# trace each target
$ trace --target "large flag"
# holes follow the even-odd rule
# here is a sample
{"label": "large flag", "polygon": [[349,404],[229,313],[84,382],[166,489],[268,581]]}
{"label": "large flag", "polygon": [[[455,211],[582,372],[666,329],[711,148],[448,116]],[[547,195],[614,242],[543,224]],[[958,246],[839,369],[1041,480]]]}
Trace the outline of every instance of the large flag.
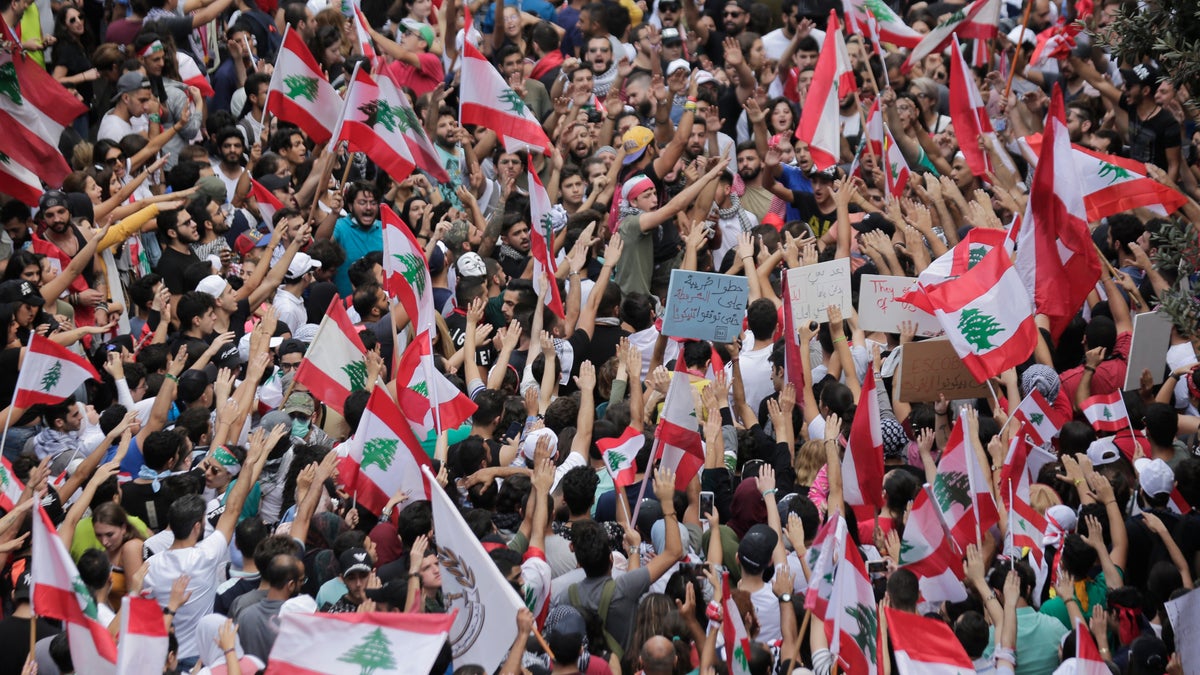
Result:
{"label": "large flag", "polygon": [[1128,412],[1124,403],[1122,392],[1116,391],[1109,394],[1101,394],[1093,396],[1083,401],[1082,406],[1082,412],[1091,425],[1098,431],[1111,432],[1116,432],[1131,426]]}
{"label": "large flag", "polygon": [[35,173],[6,154],[0,154],[0,193],[7,194],[32,207],[36,207],[43,192],[41,181]]}
{"label": "large flag", "polygon": [[973,227],[956,245],[936,259],[918,275],[918,280],[925,285],[937,284],[961,276],[982,261],[987,254],[997,247],[1010,248],[1011,241],[1004,230],[989,228]]}
{"label": "large flag", "polygon": [[117,650],[117,675],[161,675],[169,652],[169,639],[161,608],[155,600],[126,595],[122,599],[120,635]]}
{"label": "large flag", "polygon": [[902,66],[903,72],[908,72],[914,64],[922,60],[928,55],[942,50],[950,43],[954,34],[963,39],[987,39],[996,37],[1002,4],[1002,0],[976,0],[969,5],[955,12],[938,24],[915,46]]}
{"label": "large flag", "polygon": [[[533,150],[549,155],[552,145],[541,125],[520,96],[505,82],[503,77],[469,40],[464,40],[461,76],[463,82],[471,84],[460,89],[460,121],[465,124],[477,124],[495,131],[508,151]],[[469,35],[471,26],[466,25],[464,31]]]}
{"label": "large flag", "polygon": [[976,430],[966,430],[966,414],[959,414],[938,465],[938,470],[932,486],[932,496],[959,550],[965,550],[968,545],[974,543],[978,544],[982,533],[1000,521],[990,487],[990,482],[980,465],[971,441],[967,439],[967,434],[976,434]]}
{"label": "large flag", "polygon": [[[1164,215],[1174,212],[1186,203],[1186,198],[1180,192],[1149,177],[1145,164],[1133,160],[1099,152],[1072,143],[1071,148],[1074,165],[1081,182],[1088,222],[1096,222],[1108,216],[1141,207],[1146,208]],[[1042,141],[1042,134],[1032,134],[1020,139],[1023,153],[1035,166],[1040,156]]]}
{"label": "large flag", "polygon": [[7,458],[0,457],[0,507],[7,513],[14,508],[24,490],[24,486],[14,473],[11,465]]}
{"label": "large flag", "polygon": [[333,143],[347,141],[351,150],[363,152],[395,181],[401,181],[409,176],[415,167],[415,161],[409,152],[405,132],[422,124],[413,111],[400,105],[396,87],[389,78],[375,78],[359,65],[355,67],[352,79],[346,91],[345,100],[333,137]]}
{"label": "large flag", "polygon": [[807,553],[807,560],[811,576],[805,594],[805,609],[810,610],[817,619],[825,620],[828,613],[829,600],[832,593],[836,560],[843,548],[848,529],[845,519],[840,513],[833,513],[820,528]]}
{"label": "large flag", "polygon": [[439,432],[460,427],[477,409],[476,404],[435,368],[430,333],[422,331],[407,347],[396,368],[395,378],[402,387],[398,387],[399,405],[417,437],[426,438],[432,430]]}
{"label": "large flag", "polygon": [[551,212],[552,205],[547,192],[534,168],[532,156],[528,160],[528,177],[530,212],[531,212],[530,225],[531,255],[533,259],[533,282],[540,284],[544,275],[550,277],[550,287],[544,298],[544,304],[560,318],[565,318],[563,306],[556,278],[557,266],[554,248],[554,232]]}
{"label": "large flag", "polygon": [[[408,147],[409,154],[413,157],[417,167],[425,172],[435,181],[443,183],[450,183],[450,177],[442,163],[434,144],[430,139],[423,124],[417,124],[403,130],[403,135]],[[394,99],[402,109],[407,110],[416,117],[416,112],[404,90],[396,82],[391,71],[386,69],[377,73],[377,77],[381,80],[387,79],[394,94]]]}
{"label": "large flag", "polygon": [[353,392],[365,389],[368,383],[365,357],[366,349],[360,338],[358,331],[349,318],[340,297],[334,296],[294,377],[297,383],[306,386],[315,397],[342,415],[346,398]]}
{"label": "large flag", "polygon": [[35,333],[31,339],[18,375],[13,405],[22,408],[28,408],[38,404],[54,405],[70,397],[89,379],[101,380],[100,376],[86,359],[58,344]]}
{"label": "large flag", "polygon": [[887,621],[888,634],[895,657],[899,675],[970,675],[976,672],[973,662],[954,633],[945,622],[886,607],[884,611]]}
{"label": "large flag", "polygon": [[454,663],[479,665],[487,672],[493,672],[505,659],[517,635],[516,614],[526,604],[501,574],[463,518],[452,500],[437,483],[430,469],[426,467],[426,477],[431,486],[432,515],[439,563],[442,569],[443,593],[456,615],[449,637]]}
{"label": "large flag", "polygon": [[876,382],[872,370],[868,369],[860,394],[858,411],[855,413],[847,445],[842,462],[842,475],[845,504],[855,509],[860,518],[871,517],[883,507],[883,487],[884,467],[883,444],[878,401],[876,394]]}
{"label": "large flag", "polygon": [[384,386],[374,388],[358,428],[352,438],[340,447],[339,477],[349,492],[357,492],[358,501],[370,511],[378,513],[392,495],[401,489],[416,499],[420,495],[427,498],[429,491],[421,471],[422,467],[431,466],[430,459],[419,444],[400,410],[388,394]]}
{"label": "large flag", "polygon": [[285,31],[269,86],[266,110],[282,120],[295,124],[318,144],[325,144],[331,139],[339,118],[343,100],[327,79],[300,36],[288,27]]}
{"label": "large flag", "polygon": [[32,518],[31,535],[32,555],[37,564],[31,565],[32,609],[35,615],[65,622],[70,651],[76,672],[106,675],[116,672],[117,650],[108,628],[100,623],[96,601],[82,579],[64,543],[59,537],[44,508],[39,503]]}
{"label": "large flag", "polygon": [[728,670],[732,675],[751,675],[748,661],[751,649],[750,637],[731,591],[728,571],[722,574],[723,621],[721,628],[724,640],[725,659]]}
{"label": "large flag", "polygon": [[632,427],[628,427],[620,437],[596,440],[596,446],[601,452],[602,460],[614,483],[618,490],[618,495],[621,489],[633,483],[636,478],[636,456],[644,448],[645,437],[642,432]]}
{"label": "large flag", "polygon": [[847,538],[843,543],[840,560],[837,565],[828,612],[824,622],[825,633],[829,640],[830,650],[840,663],[842,672],[849,673],[875,673],[878,661],[878,623],[873,588],[860,553],[852,539]]}
{"label": "large flag", "polygon": [[1026,213],[1016,239],[1018,249],[1014,263],[1022,281],[1035,301],[1037,312],[1050,316],[1052,333],[1057,336],[1080,308],[1100,277],[1100,261],[1089,230],[1079,169],[1074,160],[1065,123],[1062,91],[1055,87],[1046,121],[1040,159],[1035,169]]}
{"label": "large flag", "polygon": [[[656,447],[653,456],[661,456],[661,466],[672,469],[676,474],[676,490],[685,490],[703,466],[705,457],[701,435],[698,429],[699,423],[689,377],[683,369],[677,368],[671,379],[655,433]],[[682,352],[676,361],[682,367],[683,359]],[[651,472],[648,466],[647,475]]]}
{"label": "large flag", "polygon": [[919,44],[923,36],[918,32],[907,25],[900,16],[895,13],[887,3],[882,0],[846,0],[853,11],[853,18],[862,23],[869,25],[872,19],[877,23],[880,41],[901,47],[912,48]]}
{"label": "large flag", "polygon": [[1055,422],[1053,407],[1035,387],[1021,402],[1013,415],[1018,424],[1024,424],[1024,432],[1030,436],[1036,445],[1043,445],[1051,441],[1059,432],[1059,427]]}
{"label": "large flag", "polygon": [[1044,565],[1044,554],[1041,539],[1046,527],[1045,518],[1032,507],[1030,491],[1031,478],[1027,466],[1030,449],[1024,438],[1024,433],[1018,433],[1012,438],[1001,475],[1000,496],[1008,512],[1007,532],[1009,548],[1017,550],[1016,557],[1023,557],[1022,550],[1028,549],[1032,557],[1033,566],[1038,569]]}
{"label": "large flag", "polygon": [[367,613],[311,614],[291,613],[280,615],[277,636],[269,656],[266,672],[270,675],[354,675],[395,672],[427,673],[439,657],[456,614],[395,613],[371,612]]}
{"label": "large flag", "polygon": [[904,528],[898,565],[911,571],[918,576],[921,595],[927,602],[961,601],[966,599],[966,592],[962,582],[962,556],[949,536],[937,508],[929,495],[928,484],[918,492],[913,502]]}
{"label": "large flag", "polygon": [[867,140],[868,146],[885,177],[885,194],[899,198],[904,192],[910,176],[910,172],[907,163],[883,119],[879,100],[876,98],[867,116]]}
{"label": "large flag", "polygon": [[432,335],[435,322],[435,312],[432,291],[432,282],[424,252],[410,229],[390,207],[381,204],[380,213],[383,230],[383,286],[388,295],[401,303],[417,332],[429,331]]}
{"label": "large flag", "polygon": [[996,250],[957,279],[928,287],[921,284],[898,299],[936,316],[959,357],[977,381],[981,382],[1025,361],[1036,347],[1038,336],[1032,303],[1015,267],[1004,252]]}
{"label": "large flag", "polygon": [[176,55],[180,78],[184,84],[196,87],[201,93],[203,97],[208,98],[215,96],[215,92],[206,74],[192,57],[182,52],[177,52]]}
{"label": "large flag", "polygon": [[[785,348],[784,355],[785,381],[792,383],[797,392],[804,392],[805,375],[802,362],[801,349],[808,349],[809,345],[800,345],[799,334],[796,328],[791,297],[791,293],[783,292],[783,319],[782,330]],[[787,276],[791,270],[785,268],[782,288],[789,289]]]}
{"label": "large flag", "polygon": [[[835,12],[831,10],[828,31],[817,62],[795,136],[808,144],[813,163],[817,170],[824,170],[838,163],[841,149],[840,110],[840,99],[853,92],[853,74],[844,39],[839,28]],[[847,85],[847,74],[851,85]]]}
{"label": "large flag", "polygon": [[[961,46],[955,36],[951,45],[950,86],[950,114],[956,135],[961,133],[963,139],[972,139],[959,145],[968,166],[974,175],[984,177],[993,169],[989,154],[974,141],[981,138],[995,149],[1000,147],[983,99],[975,83],[973,74],[962,53]],[[1001,156],[1007,155],[1001,151]]]}

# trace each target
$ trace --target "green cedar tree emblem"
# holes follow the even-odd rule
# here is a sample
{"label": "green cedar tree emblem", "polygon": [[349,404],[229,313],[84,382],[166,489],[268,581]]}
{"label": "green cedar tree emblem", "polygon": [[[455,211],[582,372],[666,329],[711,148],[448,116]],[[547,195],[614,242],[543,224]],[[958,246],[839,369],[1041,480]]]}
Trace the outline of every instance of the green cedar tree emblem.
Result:
{"label": "green cedar tree emblem", "polygon": [[3,162],[5,164],[11,164],[11,158],[6,154],[0,151],[0,162]]}
{"label": "green cedar tree emblem", "polygon": [[980,262],[984,259],[989,250],[986,246],[971,246],[968,250],[968,269],[975,267]]}
{"label": "green cedar tree emblem", "polygon": [[359,360],[344,365],[340,368],[350,381],[350,387],[351,391],[365,390],[367,376],[366,365],[364,361]]}
{"label": "green cedar tree emblem", "polygon": [[0,494],[6,493],[11,483],[8,470],[4,467],[0,467]]}
{"label": "green cedar tree emblem", "polygon": [[1101,165],[1098,173],[1100,177],[1109,179],[1110,186],[1120,180],[1126,180],[1132,177],[1131,172],[1121,167],[1107,162],[1101,161]]}
{"label": "green cedar tree emblem", "polygon": [[874,664],[877,660],[876,652],[877,618],[874,608],[861,603],[846,607],[846,612],[858,624],[858,631],[852,637],[864,655],[868,656],[869,662]]}
{"label": "green cedar tree emblem", "polygon": [[985,313],[981,309],[971,308],[962,312],[958,320],[957,329],[963,335],[965,340],[978,351],[995,348],[989,338],[1004,331],[1003,326],[998,323],[994,317]]}
{"label": "green cedar tree emblem", "polygon": [[1107,405],[1103,409],[1103,415],[1102,415],[1105,420],[1111,420],[1113,416],[1111,410]]}
{"label": "green cedar tree emblem", "polygon": [[0,66],[0,94],[6,96],[19,106],[23,103],[23,99],[20,89],[20,85],[15,68],[15,64],[10,61]]}
{"label": "green cedar tree emblem", "polygon": [[524,116],[526,105],[519,95],[512,88],[506,88],[499,98],[509,106],[509,111],[519,116]]}
{"label": "green cedar tree emblem", "polygon": [[879,21],[897,21],[896,15],[886,3],[881,0],[864,0],[863,4],[876,18]]}
{"label": "green cedar tree emblem", "polygon": [[416,125],[416,119],[412,112],[400,106],[394,106],[382,99],[378,99],[359,106],[359,110],[367,117],[366,124],[371,127],[382,126],[390,132],[406,133]]}
{"label": "green cedar tree emblem", "polygon": [[923,555],[915,555],[917,556],[908,555],[913,551],[918,549],[907,537],[902,537],[900,544],[901,547],[899,555],[899,565],[904,565],[920,559],[924,557]]}
{"label": "green cedar tree emblem", "polygon": [[399,441],[395,439],[371,439],[364,444],[363,456],[360,465],[364,471],[371,463],[379,466],[383,471],[387,471],[395,459]]}
{"label": "green cedar tree emblem", "polygon": [[283,84],[287,89],[286,96],[291,99],[296,100],[302,98],[306,99],[310,102],[315,102],[318,92],[318,82],[317,78],[300,75],[289,75],[283,79]]}
{"label": "green cedar tree emblem", "polygon": [[421,260],[415,254],[409,253],[393,254],[401,266],[400,273],[407,283],[413,288],[416,295],[423,295],[425,288],[425,267]]}
{"label": "green cedar tree emblem", "polygon": [[959,9],[959,10],[950,15],[944,20],[938,23],[934,30],[963,21],[966,17],[965,9]]}
{"label": "green cedar tree emblem", "polygon": [[58,383],[62,375],[62,367],[61,362],[56,361],[50,369],[43,374],[41,381],[41,387],[44,392],[50,392]]}
{"label": "green cedar tree emblem", "polygon": [[615,450],[608,450],[605,454],[611,472],[615,474],[620,472],[628,459],[623,453]]}
{"label": "green cedar tree emblem", "polygon": [[939,472],[935,478],[933,488],[933,494],[942,513],[948,513],[955,504],[966,508],[970,506],[971,502],[969,477],[964,473],[949,471],[947,472]]}
{"label": "green cedar tree emblem", "polygon": [[85,603],[82,609],[84,614],[88,617],[94,620],[98,618],[98,612],[96,603],[89,589],[82,581],[80,577],[76,576],[71,582],[72,589],[81,601]]}
{"label": "green cedar tree emblem", "polygon": [[737,670],[741,672],[749,672],[749,666],[748,661],[743,644],[739,641],[733,652],[734,659],[737,666]]}
{"label": "green cedar tree emblem", "polygon": [[543,231],[542,232],[544,238],[548,241],[553,241],[553,221],[549,213],[546,213],[541,216],[540,222]]}
{"label": "green cedar tree emblem", "polygon": [[410,387],[415,392],[426,398],[429,398],[429,389],[427,381],[421,381]]}
{"label": "green cedar tree emblem", "polygon": [[391,670],[396,668],[398,664],[391,650],[391,645],[381,628],[376,628],[373,632],[367,635],[362,642],[351,649],[338,658],[338,660],[360,666],[360,675],[373,675],[378,669]]}
{"label": "green cedar tree emblem", "polygon": [[1034,413],[1030,415],[1030,420],[1036,425],[1040,426],[1043,422],[1045,418],[1042,413]]}

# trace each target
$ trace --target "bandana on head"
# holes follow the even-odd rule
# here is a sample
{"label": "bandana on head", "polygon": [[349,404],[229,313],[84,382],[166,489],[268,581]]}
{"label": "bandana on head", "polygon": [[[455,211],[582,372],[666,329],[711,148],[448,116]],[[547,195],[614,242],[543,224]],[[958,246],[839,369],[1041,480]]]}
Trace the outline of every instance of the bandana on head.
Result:
{"label": "bandana on head", "polygon": [[160,40],[157,40],[147,45],[137,52],[137,56],[141,58],[153,53],[164,51],[164,46]]}
{"label": "bandana on head", "polygon": [[241,464],[232,453],[231,454],[225,446],[220,446],[213,451],[212,459],[225,468],[232,476],[236,477],[240,472]]}
{"label": "bandana on head", "polygon": [[642,210],[633,205],[633,201],[645,191],[654,187],[653,182],[643,174],[638,174],[625,181],[621,188],[619,203],[619,214],[621,218],[641,214]]}

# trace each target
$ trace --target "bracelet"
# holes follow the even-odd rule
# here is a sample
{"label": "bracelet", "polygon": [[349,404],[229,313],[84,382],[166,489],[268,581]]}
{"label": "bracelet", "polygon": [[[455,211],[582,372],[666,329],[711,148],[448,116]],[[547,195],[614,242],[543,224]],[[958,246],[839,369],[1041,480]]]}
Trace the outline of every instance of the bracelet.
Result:
{"label": "bracelet", "polygon": [[684,104],[683,108],[685,112],[689,111],[694,113],[697,108],[697,104],[694,102],[688,102]]}
{"label": "bracelet", "polygon": [[174,616],[176,613],[175,609],[174,611],[166,607],[164,607],[162,611],[163,615],[170,616]]}
{"label": "bracelet", "polygon": [[848,341],[847,340],[846,336],[843,335],[833,339],[832,342],[835,343]]}
{"label": "bracelet", "polygon": [[1088,372],[1095,373],[1096,369],[1097,368],[1093,366],[1089,366],[1085,365],[1084,370]]}
{"label": "bracelet", "polygon": [[777,493],[777,489],[775,488],[771,488],[771,489],[763,491],[762,490],[762,494],[764,497],[768,495],[773,495]]}
{"label": "bracelet", "polygon": [[228,655],[231,653],[235,653],[236,652],[236,648],[229,648],[223,650],[223,654]]}
{"label": "bracelet", "polygon": [[1078,478],[1074,480],[1074,486],[1078,486],[1084,483],[1084,479],[1082,479]]}
{"label": "bracelet", "polygon": [[1075,597],[1073,597],[1064,600],[1064,604],[1069,603],[1075,603],[1078,607],[1079,603],[1078,601]]}
{"label": "bracelet", "polygon": [[695,103],[697,102],[697,97],[688,95],[686,98],[686,102]]}
{"label": "bracelet", "polygon": [[161,116],[158,114],[148,114],[148,120],[152,123],[161,123]]}
{"label": "bracelet", "polygon": [[164,375],[165,378],[171,380],[177,384],[179,383],[179,378],[172,374],[168,373]]}

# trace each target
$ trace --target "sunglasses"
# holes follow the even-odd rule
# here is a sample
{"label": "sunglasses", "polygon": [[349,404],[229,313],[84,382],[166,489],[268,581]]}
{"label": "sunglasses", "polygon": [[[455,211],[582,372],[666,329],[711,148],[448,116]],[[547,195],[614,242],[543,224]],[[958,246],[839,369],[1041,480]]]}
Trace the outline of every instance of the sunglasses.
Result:
{"label": "sunglasses", "polygon": [[125,160],[125,156],[123,154],[115,157],[107,158],[104,161],[105,165],[110,167],[114,167],[120,164]]}
{"label": "sunglasses", "polygon": [[745,12],[738,10],[724,10],[724,16],[729,17],[738,18],[742,16]]}

